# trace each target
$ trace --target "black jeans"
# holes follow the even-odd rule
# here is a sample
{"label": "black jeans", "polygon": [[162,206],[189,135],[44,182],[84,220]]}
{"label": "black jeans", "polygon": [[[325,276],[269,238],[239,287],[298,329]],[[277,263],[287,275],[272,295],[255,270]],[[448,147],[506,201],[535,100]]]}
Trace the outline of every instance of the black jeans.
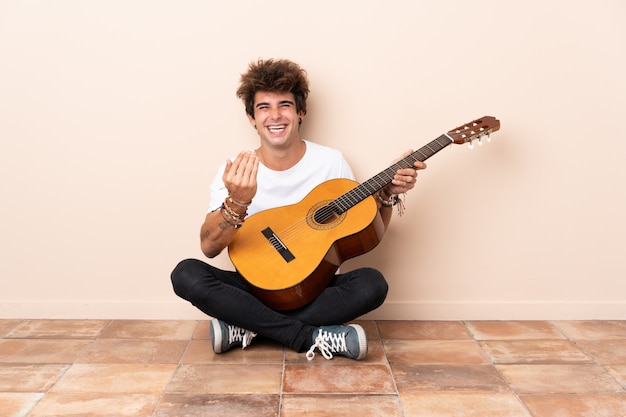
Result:
{"label": "black jeans", "polygon": [[335,275],[325,290],[309,304],[298,309],[287,311],[276,311],[266,306],[251,293],[249,285],[241,275],[236,272],[222,270],[197,259],[188,259],[179,263],[170,275],[175,293],[195,306],[208,315],[274,340],[299,352],[307,350],[313,342],[313,334],[319,326],[341,324],[351,321],[381,305],[386,297],[389,286],[380,272],[370,268],[361,268],[342,274]]}

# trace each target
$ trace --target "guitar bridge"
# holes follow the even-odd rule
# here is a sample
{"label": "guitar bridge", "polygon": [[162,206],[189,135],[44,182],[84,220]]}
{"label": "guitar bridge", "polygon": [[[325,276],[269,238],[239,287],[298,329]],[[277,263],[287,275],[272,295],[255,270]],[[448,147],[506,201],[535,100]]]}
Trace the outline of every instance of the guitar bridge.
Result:
{"label": "guitar bridge", "polygon": [[278,237],[272,230],[269,226],[268,228],[263,229],[262,232],[269,242],[274,248],[283,258],[286,262],[290,262],[295,259],[295,257],[286,246]]}

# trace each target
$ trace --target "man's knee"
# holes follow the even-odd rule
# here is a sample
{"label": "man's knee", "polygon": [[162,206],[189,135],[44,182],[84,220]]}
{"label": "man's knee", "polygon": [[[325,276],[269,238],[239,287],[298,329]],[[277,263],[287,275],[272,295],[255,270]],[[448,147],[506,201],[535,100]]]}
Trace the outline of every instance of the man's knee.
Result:
{"label": "man's knee", "polygon": [[364,268],[363,273],[365,276],[365,281],[367,284],[367,288],[369,289],[370,295],[374,303],[382,304],[386,298],[388,291],[388,284],[386,280],[381,272],[373,268]]}
{"label": "man's knee", "polygon": [[192,272],[197,269],[197,260],[191,259],[186,259],[177,264],[171,274],[171,280],[174,292],[182,298],[189,299],[189,295],[193,292],[189,290],[196,285],[195,284],[198,277],[197,273]]}

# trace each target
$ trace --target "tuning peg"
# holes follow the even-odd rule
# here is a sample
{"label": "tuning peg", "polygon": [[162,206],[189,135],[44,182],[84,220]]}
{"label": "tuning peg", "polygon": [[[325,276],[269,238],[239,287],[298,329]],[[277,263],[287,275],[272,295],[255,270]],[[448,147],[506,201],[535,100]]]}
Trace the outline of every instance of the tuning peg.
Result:
{"label": "tuning peg", "polygon": [[471,139],[468,143],[468,147],[470,150],[474,149],[473,141]]}
{"label": "tuning peg", "polygon": [[488,133],[487,136],[487,142],[489,142],[490,144],[491,140],[490,136]]}

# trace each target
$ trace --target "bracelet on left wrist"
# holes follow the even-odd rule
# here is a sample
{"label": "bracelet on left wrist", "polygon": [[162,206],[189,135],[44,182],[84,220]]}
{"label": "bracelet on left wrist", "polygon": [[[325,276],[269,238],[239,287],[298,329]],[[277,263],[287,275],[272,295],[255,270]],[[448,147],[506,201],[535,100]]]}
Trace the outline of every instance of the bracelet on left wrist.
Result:
{"label": "bracelet on left wrist", "polygon": [[[398,196],[394,194],[388,194],[383,190],[385,189],[381,189],[377,194],[376,192],[376,198],[383,206],[390,207],[395,206],[398,202]],[[386,194],[384,195],[388,198],[383,198],[381,194]]]}
{"label": "bracelet on left wrist", "polygon": [[382,193],[385,198],[387,199],[391,198],[394,194],[390,192],[388,188],[387,189],[386,187],[379,190],[379,193]]}

